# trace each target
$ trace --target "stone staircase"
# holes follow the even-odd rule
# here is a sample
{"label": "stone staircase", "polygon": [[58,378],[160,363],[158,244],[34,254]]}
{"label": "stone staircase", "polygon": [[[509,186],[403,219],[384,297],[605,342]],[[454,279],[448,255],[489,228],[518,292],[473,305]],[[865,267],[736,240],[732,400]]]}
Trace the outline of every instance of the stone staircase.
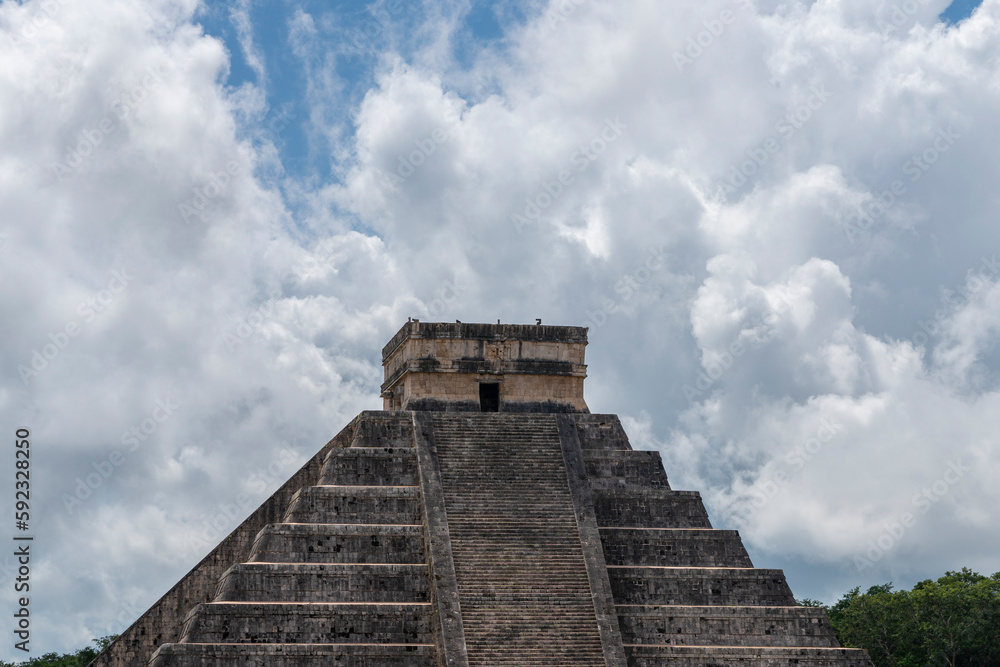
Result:
{"label": "stone staircase", "polygon": [[605,661],[572,498],[555,418],[551,415],[471,415],[441,414],[433,417],[434,435],[441,475],[469,665],[475,667],[528,666],[547,667],[604,667]]}
{"label": "stone staircase", "polygon": [[839,648],[824,610],[797,606],[781,570],[755,569],[736,531],[713,529],[699,493],[671,489],[657,452],[633,451],[617,418],[611,415],[365,412],[315,458],[309,475],[284,491],[283,500],[247,533],[242,552],[215,570],[216,589],[171,613],[184,623],[151,656],[106,663],[97,667],[201,667],[337,665],[343,667],[662,667],[871,667],[864,651]]}
{"label": "stone staircase", "polygon": [[797,606],[781,570],[754,569],[736,531],[712,529],[699,493],[670,490],[658,453],[633,451],[616,417],[607,415],[579,415],[576,420],[616,610],[629,667],[713,667],[727,665],[746,667],[871,667],[871,662],[863,650],[839,648],[824,610]]}
{"label": "stone staircase", "polygon": [[324,461],[318,485],[304,487],[295,493],[281,522],[270,524],[258,533],[247,562],[231,566],[220,578],[214,601],[196,606],[186,617],[179,642],[160,646],[149,662],[150,667],[216,667],[242,665],[290,667],[333,664],[349,667],[430,667],[438,664],[423,523],[423,513],[409,413],[364,414],[355,425],[352,446],[331,449]]}

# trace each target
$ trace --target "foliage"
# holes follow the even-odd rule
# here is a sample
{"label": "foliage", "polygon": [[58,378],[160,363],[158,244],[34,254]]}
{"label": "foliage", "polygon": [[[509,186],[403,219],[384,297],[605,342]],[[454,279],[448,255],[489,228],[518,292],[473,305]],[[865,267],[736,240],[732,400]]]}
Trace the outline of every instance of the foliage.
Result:
{"label": "foliage", "polygon": [[810,607],[825,607],[825,604],[821,601],[809,598],[805,598],[803,599],[797,599],[796,602],[799,606]]}
{"label": "foliage", "polygon": [[922,580],[909,591],[894,591],[891,583],[872,587],[864,594],[856,587],[827,611],[841,645],[867,649],[876,667],[983,667],[1000,665],[1000,571],[988,578],[963,567],[961,572],[948,572],[936,581]]}
{"label": "foliage", "polygon": [[0,667],[86,667],[103,650],[119,636],[111,635],[92,640],[96,643],[94,647],[86,647],[73,653],[60,655],[53,652],[18,663],[9,663],[0,661]]}

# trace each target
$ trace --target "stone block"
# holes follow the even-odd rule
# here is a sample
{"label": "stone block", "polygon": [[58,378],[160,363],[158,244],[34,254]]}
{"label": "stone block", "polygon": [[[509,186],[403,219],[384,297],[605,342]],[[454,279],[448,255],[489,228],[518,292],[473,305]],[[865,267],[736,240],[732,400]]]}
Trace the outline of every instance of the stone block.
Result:
{"label": "stone block", "polygon": [[312,486],[303,488],[293,496],[284,519],[283,523],[366,523],[389,524],[420,524],[422,515],[419,496],[419,487],[343,486]]}
{"label": "stone block", "polygon": [[416,486],[418,482],[416,458],[413,448],[385,447],[352,447],[331,451],[324,464],[320,480],[320,485],[408,486]]}
{"label": "stone block", "polygon": [[632,566],[607,566],[616,605],[682,605],[705,606],[719,605],[730,606],[794,606],[795,602],[781,570],[741,568],[699,568]]}
{"label": "stone block", "polygon": [[434,641],[430,603],[404,604],[344,604],[315,602],[305,604],[241,603],[216,602],[200,605],[193,610],[186,621],[182,643],[255,644],[338,644],[356,643],[373,644],[429,644]]}
{"label": "stone block", "polygon": [[161,646],[152,657],[148,667],[379,667],[438,667],[437,652],[433,645],[409,645],[295,644],[184,644],[177,643]]}
{"label": "stone block", "polygon": [[628,528],[602,528],[600,532],[605,558],[608,565],[634,565],[688,567],[726,567],[749,568],[752,564],[737,531],[708,529],[650,529]]}
{"label": "stone block", "polygon": [[220,579],[215,601],[240,602],[428,602],[429,582],[427,564],[340,564],[245,563],[232,566]]}
{"label": "stone block", "polygon": [[272,524],[259,533],[249,562],[330,563],[426,563],[423,531],[420,525],[340,524]]}
{"label": "stone block", "polygon": [[797,606],[783,607],[737,606],[623,606],[618,608],[620,626],[625,644],[635,645],[762,646],[828,647],[838,646],[832,627],[823,609]]}
{"label": "stone block", "polygon": [[613,451],[589,450],[584,457],[587,476],[592,489],[656,489],[669,490],[670,487],[658,452],[622,450]]}
{"label": "stone block", "polygon": [[690,491],[613,489],[593,489],[593,498],[599,527],[676,528],[712,528],[699,493]]}

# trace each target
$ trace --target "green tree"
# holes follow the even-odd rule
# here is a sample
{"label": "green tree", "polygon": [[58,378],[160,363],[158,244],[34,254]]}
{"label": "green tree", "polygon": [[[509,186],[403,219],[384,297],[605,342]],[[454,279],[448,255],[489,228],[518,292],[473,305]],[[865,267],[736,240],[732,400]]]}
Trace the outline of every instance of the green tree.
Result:
{"label": "green tree", "polygon": [[804,598],[802,599],[796,599],[796,603],[800,606],[809,607],[826,608],[826,605],[821,601],[809,598]]}
{"label": "green tree", "polygon": [[829,615],[841,645],[866,648],[877,667],[984,667],[1000,665],[1000,650],[997,640],[1000,635],[1000,572],[987,578],[964,567],[960,572],[948,572],[936,581],[928,580],[920,582],[910,591],[893,591],[892,583],[872,587],[864,594],[856,587],[829,609]]}
{"label": "green tree", "polygon": [[863,595],[857,587],[848,593],[828,611],[841,645],[867,648],[876,667],[911,667],[909,660],[914,634],[912,603],[906,592],[893,592],[892,583],[872,587]]}
{"label": "green tree", "polygon": [[118,637],[117,635],[110,635],[98,639],[94,639],[95,647],[87,647],[80,649],[74,653],[60,655],[54,652],[46,653],[39,657],[29,659],[19,663],[9,663],[0,661],[0,667],[85,667],[96,658],[99,653]]}

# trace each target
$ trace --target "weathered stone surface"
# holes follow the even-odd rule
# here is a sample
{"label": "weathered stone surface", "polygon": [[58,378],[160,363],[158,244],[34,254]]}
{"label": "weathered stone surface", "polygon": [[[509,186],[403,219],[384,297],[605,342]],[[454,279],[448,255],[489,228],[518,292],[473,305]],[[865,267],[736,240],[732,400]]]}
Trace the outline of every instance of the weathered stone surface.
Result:
{"label": "weathered stone surface", "polygon": [[322,602],[327,601],[356,602],[428,602],[428,587],[427,568],[426,564],[363,564],[341,563],[318,564],[282,563],[245,563],[232,566],[220,580],[216,600],[229,601]]}
{"label": "weathered stone surface", "polygon": [[832,648],[744,647],[643,646],[627,647],[629,667],[714,667],[719,666],[760,667],[871,667],[872,663],[864,650]]}
{"label": "weathered stone surface", "polygon": [[150,667],[172,667],[178,665],[194,667],[326,667],[333,665],[340,667],[437,667],[437,649],[431,645],[391,645],[385,644],[365,645],[343,644],[265,644],[251,645],[229,644],[164,644],[149,661]]}
{"label": "weathered stone surface", "polygon": [[385,374],[382,392],[385,410],[458,411],[484,411],[480,390],[482,384],[495,386],[501,412],[588,412],[583,396],[583,383],[586,373],[584,350],[587,343],[587,329],[578,327],[444,323],[424,323],[413,321],[404,325],[382,351]]}
{"label": "weathered stone surface", "polygon": [[600,533],[607,565],[630,565],[708,567],[752,567],[752,563],[736,531],[708,529],[656,529],[634,528],[603,528]]}
{"label": "weathered stone surface", "polygon": [[366,523],[389,524],[420,524],[422,515],[418,486],[391,487],[383,486],[343,486],[312,486],[303,488],[293,496],[284,519],[284,523]]}
{"label": "weathered stone surface", "polygon": [[441,414],[432,418],[470,665],[488,667],[536,665],[603,666],[605,659],[556,421],[552,415],[485,415],[465,416]]}
{"label": "weathered stone surface", "polygon": [[324,464],[319,485],[331,485],[414,486],[418,484],[417,475],[416,454],[412,448],[386,447],[352,447],[347,449],[331,451]]}
{"label": "weathered stone surface", "polygon": [[603,527],[676,528],[712,528],[699,493],[690,491],[618,489],[596,488],[593,495],[598,522]]}
{"label": "weathered stone surface", "polygon": [[358,604],[318,603],[296,604],[256,603],[255,604],[215,602],[197,606],[189,616],[184,628],[183,643],[297,644],[350,643],[381,644],[433,644],[432,616],[429,603],[405,604]]}
{"label": "weathered stone surface", "polygon": [[557,415],[556,422],[579,531],[581,544],[604,653],[606,667],[626,667],[626,656],[607,570],[599,527],[593,507],[592,490],[587,477],[587,470],[575,423],[569,415]]}
{"label": "weathered stone surface", "polygon": [[609,566],[609,574],[616,602],[620,605],[627,604],[654,605],[739,605],[794,606],[795,602],[782,572],[778,570],[743,568],[709,568],[630,566]]}
{"label": "weathered stone surface", "polygon": [[351,447],[362,448],[366,447],[412,449],[413,443],[411,412],[373,411],[363,411],[355,421],[355,425]]}
{"label": "weathered stone surface", "polygon": [[574,420],[577,426],[580,443],[587,455],[593,451],[632,451],[630,443],[617,415],[599,414],[591,414],[589,415],[575,415]]}
{"label": "weathered stone surface", "polygon": [[804,607],[718,606],[634,606],[619,606],[619,621],[625,643],[631,645],[767,646],[836,647],[837,641],[823,609]]}
{"label": "weathered stone surface", "polygon": [[646,451],[607,451],[590,449],[585,454],[586,471],[591,487],[595,489],[656,489],[669,490],[670,487],[658,452]]}
{"label": "weathered stone surface", "polygon": [[259,534],[250,558],[250,562],[331,563],[412,563],[415,559],[425,562],[423,527],[418,525],[351,524],[273,524],[264,528]]}

